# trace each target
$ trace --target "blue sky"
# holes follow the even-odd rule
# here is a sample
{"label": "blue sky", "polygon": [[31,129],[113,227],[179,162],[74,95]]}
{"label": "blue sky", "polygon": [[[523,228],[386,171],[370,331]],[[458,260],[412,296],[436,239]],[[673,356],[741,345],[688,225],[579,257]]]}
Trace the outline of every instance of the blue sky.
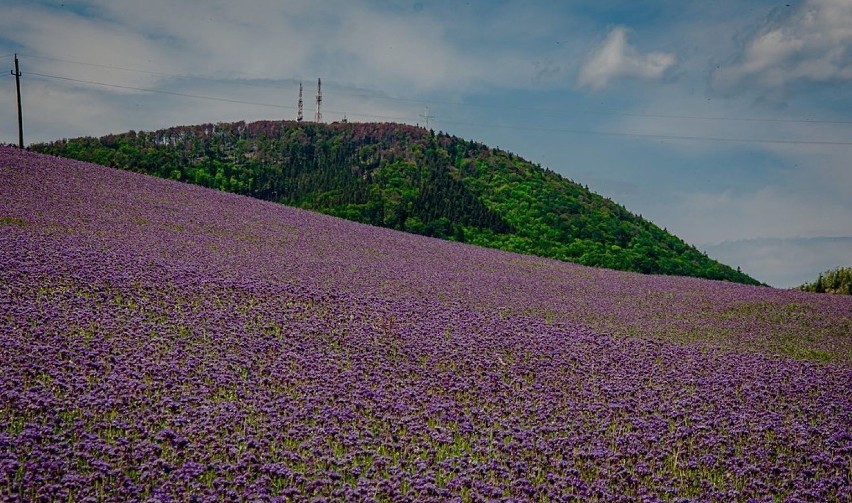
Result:
{"label": "blue sky", "polygon": [[[814,279],[823,270],[852,263],[852,4],[849,0],[684,2],[678,1],[277,1],[105,0],[50,2],[0,0],[0,55],[12,69],[12,53],[20,53],[26,142],[209,122],[294,118],[299,82],[305,85],[306,117],[312,118],[316,78],[323,78],[323,120],[426,122],[434,129],[504,148],[571,178],[645,216],[717,258],[779,288]],[[0,142],[17,142],[14,80],[7,70],[0,93]]]}

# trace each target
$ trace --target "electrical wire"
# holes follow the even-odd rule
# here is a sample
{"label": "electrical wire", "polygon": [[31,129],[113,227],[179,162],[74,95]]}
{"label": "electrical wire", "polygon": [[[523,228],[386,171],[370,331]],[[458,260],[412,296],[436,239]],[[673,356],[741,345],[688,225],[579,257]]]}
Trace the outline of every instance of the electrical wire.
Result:
{"label": "electrical wire", "polygon": [[146,74],[169,77],[178,77],[178,75],[161,72],[157,72],[148,70],[136,69],[126,67],[95,63],[71,60],[47,56],[43,56],[28,54],[21,55],[30,58],[41,59],[80,65],[101,68],[125,71],[129,72]]}
{"label": "electrical wire", "polygon": [[[852,124],[852,121],[830,120],[804,119],[789,119],[767,118],[747,118],[712,116],[677,115],[657,114],[621,113],[619,115],[630,117],[649,118],[667,118],[680,119],[703,120],[733,121],[748,122],[779,123],[796,123],[819,124]],[[592,114],[597,112],[588,112]]]}
{"label": "electrical wire", "polygon": [[[131,72],[178,79],[187,79],[202,80],[212,82],[219,82],[223,80],[198,76],[183,75],[110,65],[71,60],[53,57],[32,55],[27,54],[27,57],[61,62],[86,66]],[[345,96],[394,101],[426,104],[427,105],[437,103],[458,106],[470,106],[460,102],[440,102],[409,98],[393,97],[362,93],[350,93],[335,91],[326,91],[326,95],[337,96]],[[239,85],[271,89],[286,90],[291,91],[291,87],[254,82],[242,80]],[[364,114],[351,114],[381,118],[397,119],[394,117],[386,117],[378,115]],[[294,77],[288,80],[299,80]],[[155,89],[150,92],[157,92]],[[37,73],[29,72],[35,75]]]}
{"label": "electrical wire", "polygon": [[218,97],[199,95],[180,92],[131,86],[106,83],[88,80],[45,74],[34,72],[28,72],[24,75],[32,75],[42,77],[87,84],[115,88],[162,94],[224,102],[229,103],[250,105],[283,109],[295,109],[295,107],[291,106],[273,104],[240,100]]}
{"label": "electrical wire", "polygon": [[726,143],[784,144],[805,145],[845,146],[852,145],[852,141],[848,142],[838,141],[802,140],[782,139],[738,138],[661,134],[628,132],[601,131],[561,128],[548,128],[536,126],[522,126],[485,124],[442,120],[443,123],[481,127],[527,131],[549,132],[586,135],[635,138],[640,139],[688,141],[702,141]]}
{"label": "electrical wire", "polygon": [[[689,135],[675,135],[628,132],[598,131],[592,130],[561,128],[549,128],[537,126],[521,126],[480,123],[446,120],[442,120],[443,123],[488,128],[586,135],[658,140],[681,141],[699,141],[723,143],[768,144],[842,146],[852,145],[852,142],[834,141],[748,138],[732,138]],[[40,77],[100,86],[185,97],[231,103],[292,110],[297,107],[290,106],[240,100],[172,91],[114,84],[33,72],[27,72],[26,75],[32,75]],[[338,113],[360,117],[365,117],[401,121],[406,121],[404,118],[335,110],[326,110],[333,113]]]}
{"label": "electrical wire", "polygon": [[[559,110],[558,114],[577,113],[595,115],[667,119],[769,123],[833,124],[835,125],[852,124],[850,120],[796,119],[740,117],[710,116],[675,114],[620,112],[609,110]],[[543,112],[556,113],[552,108],[512,106],[508,105],[493,105],[483,106],[456,101],[429,100],[399,97],[359,92],[355,93],[349,93],[337,90],[327,90],[325,94],[333,96],[337,95],[379,100],[430,105],[445,105],[457,107],[497,109],[535,110]],[[27,57],[101,68],[146,74],[177,79],[185,79],[189,78],[221,83],[221,79],[215,79],[207,77],[184,75],[125,67],[87,62],[53,57],[28,54],[19,54]],[[290,87],[253,82],[242,80],[240,85],[274,89],[290,90]],[[300,80],[292,77],[286,80]]]}
{"label": "electrical wire", "polygon": [[[30,75],[79,83],[115,88],[162,94],[223,102],[229,103],[250,105],[273,108],[293,110],[297,107],[291,106],[240,100],[227,98],[194,94],[181,92],[106,83],[94,81],[53,75],[36,72],[28,72],[24,75]],[[334,110],[326,110],[329,112],[343,114],[360,117],[367,117],[391,120],[405,120],[405,117],[399,117],[353,112]]]}

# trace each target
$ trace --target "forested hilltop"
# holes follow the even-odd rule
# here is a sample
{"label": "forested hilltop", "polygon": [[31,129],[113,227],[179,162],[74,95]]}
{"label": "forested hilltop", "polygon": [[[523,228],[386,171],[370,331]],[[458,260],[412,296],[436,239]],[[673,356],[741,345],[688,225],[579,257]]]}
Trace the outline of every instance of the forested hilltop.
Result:
{"label": "forested hilltop", "polygon": [[263,121],[181,126],[153,132],[131,132],[97,138],[87,137],[31,146],[33,150],[206,186],[313,210],[356,221],[446,239],[595,266],[646,273],[691,276],[753,284],[758,281],[712,259],[656,225],[576,183],[513,154],[478,143],[408,125],[389,123],[345,123],[323,124],[282,121]]}

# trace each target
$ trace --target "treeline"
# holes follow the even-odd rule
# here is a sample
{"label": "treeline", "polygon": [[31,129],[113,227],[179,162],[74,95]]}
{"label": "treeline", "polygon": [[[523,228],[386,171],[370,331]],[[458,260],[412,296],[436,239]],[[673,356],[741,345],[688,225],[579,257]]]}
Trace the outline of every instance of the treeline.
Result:
{"label": "treeline", "polygon": [[187,182],[318,211],[356,221],[431,236],[602,267],[639,272],[691,276],[755,284],[759,283],[749,276],[717,262],[647,220],[561,176],[507,152],[445,134],[406,125],[387,123],[343,123],[327,124],[263,121],[177,127],[153,132],[132,132],[98,138],[79,138],[32,146],[34,150]]}
{"label": "treeline", "polygon": [[819,293],[828,293],[852,295],[852,267],[840,267],[835,269],[824,272],[820,274],[816,281],[802,285],[799,289],[805,291]]}

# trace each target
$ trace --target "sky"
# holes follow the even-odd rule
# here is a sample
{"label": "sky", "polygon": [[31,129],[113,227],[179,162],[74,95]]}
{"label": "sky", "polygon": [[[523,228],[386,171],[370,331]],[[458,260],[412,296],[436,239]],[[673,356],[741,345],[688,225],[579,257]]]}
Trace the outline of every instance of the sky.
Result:
{"label": "sky", "polygon": [[584,185],[669,230],[711,256],[773,286],[787,288],[815,279],[820,272],[852,262],[852,0],[586,1],[480,0],[348,1],[92,0],[56,2],[0,0],[0,59],[9,66],[0,82],[0,143],[18,143],[13,54],[20,59],[25,143],[215,122],[295,119],[299,84],[304,85],[305,119],[314,120],[317,78],[322,78],[322,120],[391,121],[415,124],[505,149]]}

